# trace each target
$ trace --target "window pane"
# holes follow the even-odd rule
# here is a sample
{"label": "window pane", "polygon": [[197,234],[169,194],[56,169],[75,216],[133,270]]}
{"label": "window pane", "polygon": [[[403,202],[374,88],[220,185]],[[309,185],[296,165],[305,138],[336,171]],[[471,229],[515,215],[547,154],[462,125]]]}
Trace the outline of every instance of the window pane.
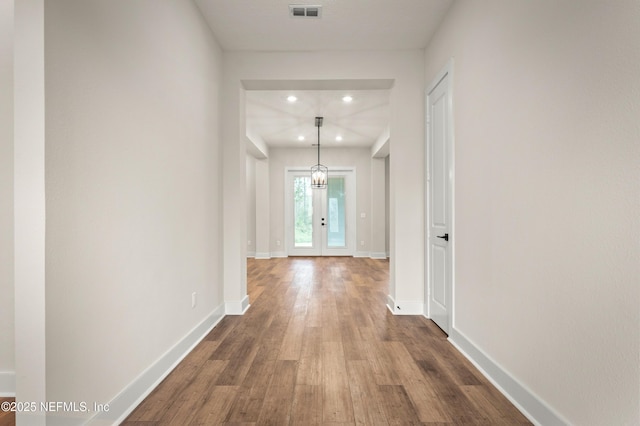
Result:
{"label": "window pane", "polygon": [[295,223],[294,236],[294,247],[312,247],[313,237],[313,229],[312,225],[313,211],[313,196],[311,186],[311,177],[306,177],[298,176],[294,178],[294,219]]}
{"label": "window pane", "polygon": [[345,216],[345,177],[329,177],[327,191],[327,227],[327,246],[333,248],[342,247],[346,247]]}

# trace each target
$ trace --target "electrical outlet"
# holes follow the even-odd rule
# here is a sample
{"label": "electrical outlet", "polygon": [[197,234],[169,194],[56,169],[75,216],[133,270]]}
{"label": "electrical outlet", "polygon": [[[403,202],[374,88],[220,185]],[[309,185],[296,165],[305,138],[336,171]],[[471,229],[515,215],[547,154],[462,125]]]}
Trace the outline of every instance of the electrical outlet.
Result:
{"label": "electrical outlet", "polygon": [[280,246],[281,245],[281,241],[279,240],[276,241],[277,246]]}
{"label": "electrical outlet", "polygon": [[362,246],[366,245],[365,244],[365,241],[361,241],[360,244]]}
{"label": "electrical outlet", "polygon": [[248,240],[248,244],[249,246],[253,243],[252,242],[251,240]]}
{"label": "electrical outlet", "polygon": [[191,307],[194,308],[196,307],[197,299],[197,293],[195,292],[192,293],[191,303]]}

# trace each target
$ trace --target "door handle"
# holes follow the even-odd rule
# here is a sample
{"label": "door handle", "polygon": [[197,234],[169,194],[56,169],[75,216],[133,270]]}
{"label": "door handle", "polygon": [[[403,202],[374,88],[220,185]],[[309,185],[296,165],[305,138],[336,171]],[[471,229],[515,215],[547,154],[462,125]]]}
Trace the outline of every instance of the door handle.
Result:
{"label": "door handle", "polygon": [[450,240],[449,239],[449,234],[447,233],[445,233],[444,236],[437,236],[437,238],[440,238],[445,240],[446,241]]}

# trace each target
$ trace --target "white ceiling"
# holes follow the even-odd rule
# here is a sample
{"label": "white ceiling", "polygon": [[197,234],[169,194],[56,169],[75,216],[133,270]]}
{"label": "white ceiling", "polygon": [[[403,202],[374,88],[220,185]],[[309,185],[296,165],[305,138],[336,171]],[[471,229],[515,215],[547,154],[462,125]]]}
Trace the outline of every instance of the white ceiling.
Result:
{"label": "white ceiling", "polygon": [[[321,147],[370,147],[387,128],[389,121],[389,90],[251,90],[246,92],[246,123],[252,134],[258,134],[269,147],[307,147],[318,142],[318,130],[315,126],[315,117],[321,115],[324,119],[320,131]],[[354,99],[350,102],[345,102],[341,99],[348,94]],[[290,102],[286,99],[290,95],[295,95],[298,101]],[[341,136],[343,141],[337,141],[336,136]],[[301,136],[305,137],[303,141],[297,140]]]}
{"label": "white ceiling", "polygon": [[[425,48],[453,0],[195,0],[224,50],[279,51],[344,50],[388,50]],[[308,18],[290,18],[289,13],[289,4],[307,4],[322,5],[322,17],[318,19]]]}
{"label": "white ceiling", "polygon": [[[390,50],[421,49],[425,47],[453,0],[195,0],[216,37],[224,50],[267,51],[368,50]],[[370,147],[389,126],[389,87],[363,90],[357,80],[352,86],[341,84],[339,90],[334,87],[299,88],[294,84],[289,87],[278,87],[274,90],[262,90],[249,87],[246,93],[247,134],[262,139],[270,147],[308,147],[317,141],[317,130],[314,126],[314,116],[325,116],[321,132],[321,146]],[[289,14],[289,4],[322,5],[322,18],[292,18]],[[347,92],[353,96],[353,103],[345,104],[341,99]],[[286,99],[289,94],[295,94],[299,100],[291,105]],[[343,138],[343,142],[336,142],[335,138],[339,133]],[[297,141],[300,135],[306,136],[304,142]]]}

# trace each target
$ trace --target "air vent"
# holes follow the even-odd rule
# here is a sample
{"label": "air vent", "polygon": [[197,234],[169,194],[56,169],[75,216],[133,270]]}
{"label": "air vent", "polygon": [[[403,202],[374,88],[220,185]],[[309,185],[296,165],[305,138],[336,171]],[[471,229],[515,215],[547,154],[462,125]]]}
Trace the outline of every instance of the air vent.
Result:
{"label": "air vent", "polygon": [[289,5],[290,16],[294,18],[321,18],[322,7],[321,5]]}

